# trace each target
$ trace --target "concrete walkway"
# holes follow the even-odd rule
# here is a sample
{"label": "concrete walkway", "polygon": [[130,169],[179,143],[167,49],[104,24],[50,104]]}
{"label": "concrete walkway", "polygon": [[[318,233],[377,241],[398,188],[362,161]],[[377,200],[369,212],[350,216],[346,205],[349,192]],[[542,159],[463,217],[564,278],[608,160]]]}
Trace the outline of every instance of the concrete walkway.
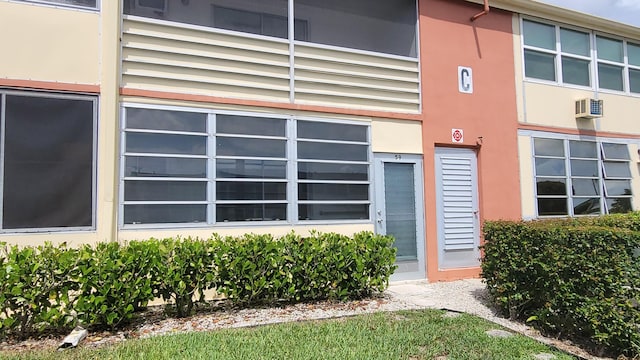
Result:
{"label": "concrete walkway", "polygon": [[567,342],[541,336],[539,332],[524,324],[497,316],[495,311],[491,308],[488,293],[481,279],[468,279],[450,282],[428,283],[423,281],[391,283],[387,291],[390,296],[397,300],[405,303],[412,308],[434,308],[466,313],[478,316],[508,329],[569,353],[579,358],[598,360],[613,360],[613,359],[592,356],[582,349]]}

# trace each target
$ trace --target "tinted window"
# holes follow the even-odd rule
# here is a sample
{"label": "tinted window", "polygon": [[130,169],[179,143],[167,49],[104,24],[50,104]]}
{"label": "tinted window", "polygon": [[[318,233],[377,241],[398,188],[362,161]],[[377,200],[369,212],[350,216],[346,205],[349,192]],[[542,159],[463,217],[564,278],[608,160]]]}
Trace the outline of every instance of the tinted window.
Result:
{"label": "tinted window", "polygon": [[94,111],[94,102],[90,100],[80,100],[64,98],[50,98],[30,96],[7,95],[5,114],[4,182],[3,215],[3,229],[73,227],[89,227],[93,225]]}

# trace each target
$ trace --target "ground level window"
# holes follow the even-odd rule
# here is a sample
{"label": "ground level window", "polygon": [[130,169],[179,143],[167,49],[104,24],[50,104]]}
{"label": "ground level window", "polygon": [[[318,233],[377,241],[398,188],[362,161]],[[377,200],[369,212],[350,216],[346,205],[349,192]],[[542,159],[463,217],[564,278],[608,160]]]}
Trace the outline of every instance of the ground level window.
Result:
{"label": "ground level window", "polygon": [[154,109],[129,106],[124,109],[122,196],[122,224],[126,226],[156,224],[218,224],[244,222],[269,222],[292,223],[310,221],[370,220],[370,161],[369,124],[352,122],[298,120],[287,116],[219,113],[192,109]]}
{"label": "ground level window", "polygon": [[567,216],[590,215],[606,213],[618,213],[631,211],[631,178],[629,150],[627,144],[591,141],[539,138],[534,138],[534,156],[537,209],[538,216]]}
{"label": "ground level window", "polygon": [[16,92],[0,92],[3,146],[2,151],[2,229],[13,229],[90,228],[94,226],[94,203],[96,99],[92,98]]}

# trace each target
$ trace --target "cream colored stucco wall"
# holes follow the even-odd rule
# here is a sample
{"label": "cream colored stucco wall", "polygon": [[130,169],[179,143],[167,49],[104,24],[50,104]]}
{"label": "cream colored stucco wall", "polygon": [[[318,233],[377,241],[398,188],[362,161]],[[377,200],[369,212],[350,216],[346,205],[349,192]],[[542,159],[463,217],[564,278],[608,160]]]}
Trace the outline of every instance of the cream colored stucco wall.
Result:
{"label": "cream colored stucco wall", "polygon": [[[640,135],[640,128],[637,116],[640,112],[640,97],[600,92],[596,93],[592,91],[531,82],[525,82],[524,90],[526,95],[525,114],[525,120],[526,124],[572,129],[591,130],[636,135]],[[575,101],[582,98],[597,98],[603,100],[604,108],[604,117],[593,119],[575,119]]]}
{"label": "cream colored stucco wall", "polygon": [[375,119],[372,124],[372,148],[374,152],[423,154],[421,123],[408,121]]}
{"label": "cream colored stucco wall", "polygon": [[24,3],[0,1],[0,44],[2,44],[2,54],[0,58],[0,78],[11,79],[98,85],[100,72],[100,20],[98,12],[60,8]]}
{"label": "cream colored stucco wall", "polygon": [[531,219],[536,217],[536,207],[535,202],[533,164],[531,137],[519,135],[518,138],[518,148],[520,163],[520,184],[521,190],[522,208],[521,210],[523,219]]}

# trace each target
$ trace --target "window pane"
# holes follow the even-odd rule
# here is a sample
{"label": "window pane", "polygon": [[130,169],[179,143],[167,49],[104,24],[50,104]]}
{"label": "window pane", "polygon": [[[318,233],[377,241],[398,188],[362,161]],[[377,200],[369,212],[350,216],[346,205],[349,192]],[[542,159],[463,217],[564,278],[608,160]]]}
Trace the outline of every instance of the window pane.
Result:
{"label": "window pane", "polygon": [[564,159],[537,158],[535,160],[536,171],[536,175],[541,176],[563,176],[566,174],[565,169],[565,163]]}
{"label": "window pane", "polygon": [[597,46],[598,59],[613,61],[623,63],[623,45],[622,41],[618,40],[611,39],[599,36],[597,36],[596,44]]}
{"label": "window pane", "polygon": [[537,190],[537,195],[566,195],[566,179],[554,178],[536,178]]}
{"label": "window pane", "polygon": [[[213,15],[213,23],[214,27],[223,29],[258,34],[262,34],[262,17],[260,13],[244,10],[234,9],[217,6],[214,6]],[[286,22],[284,23],[285,28],[281,30],[279,35],[286,34],[287,33]],[[279,36],[283,38],[287,36]]]}
{"label": "window pane", "polygon": [[88,227],[93,225],[93,181],[94,101],[82,100],[12,95],[6,95],[5,123],[3,223],[3,229],[69,227]]}
{"label": "window pane", "polygon": [[599,63],[598,67],[599,87],[601,88],[621,91],[624,89],[623,84],[623,69],[622,67]]}
{"label": "window pane", "polygon": [[572,179],[572,195],[579,196],[596,196],[600,195],[600,179]]}
{"label": "window pane", "polygon": [[584,86],[590,86],[590,61],[586,60],[576,59],[562,56],[562,66],[563,82],[566,83]]}
{"label": "window pane", "polygon": [[256,160],[234,159],[218,159],[216,162],[217,178],[247,178],[270,179],[282,179],[286,178],[286,161]]}
{"label": "window pane", "polygon": [[607,206],[609,213],[626,213],[632,211],[631,198],[608,198],[606,200]]}
{"label": "window pane", "polygon": [[326,200],[367,200],[369,193],[369,186],[366,184],[318,184],[302,183],[298,185],[298,196],[300,200],[317,200],[321,201]]}
{"label": "window pane", "polygon": [[201,223],[206,222],[206,213],[207,205],[163,205],[149,204],[145,205],[124,205],[124,224],[150,224],[173,223]]}
{"label": "window pane", "polygon": [[630,180],[604,180],[606,193],[606,197],[626,195],[632,195],[631,191]]}
{"label": "window pane", "polygon": [[597,142],[581,141],[569,141],[570,149],[570,156],[573,158],[591,158],[596,159],[598,158],[597,151]]}
{"label": "window pane", "polygon": [[393,1],[381,0],[326,0],[322,1],[314,0],[295,0],[294,4],[296,17],[308,21],[308,41],[314,43],[379,52],[405,56],[416,57],[416,29],[417,17],[415,0],[397,0]]}
{"label": "window pane", "polygon": [[534,138],[534,149],[535,155],[540,156],[551,156],[564,157],[564,141],[555,139]]}
{"label": "window pane", "polygon": [[525,45],[543,48],[555,51],[556,47],[555,26],[526,20],[523,23],[524,41]]}
{"label": "window pane", "polygon": [[321,180],[343,180],[368,181],[368,165],[323,163],[314,163],[298,162],[298,179]]}
{"label": "window pane", "polygon": [[360,219],[365,220],[369,219],[369,204],[300,204],[298,208],[300,220],[353,220]]}
{"label": "window pane", "polygon": [[627,43],[627,47],[628,63],[631,65],[636,66],[640,66],[640,45],[633,44],[631,43]]}
{"label": "window pane", "polygon": [[216,193],[217,200],[286,200],[287,187],[287,183],[255,182],[224,182],[218,181],[216,184]]}
{"label": "window pane", "polygon": [[627,178],[631,178],[631,173],[630,168],[628,162],[604,162],[603,164],[606,178],[615,177]]}
{"label": "window pane", "polygon": [[274,136],[279,136],[284,137],[286,134],[285,129],[286,123],[286,119],[252,117],[248,116],[220,115],[216,115],[216,133],[247,135]]}
{"label": "window pane", "polygon": [[560,32],[561,40],[561,48],[563,52],[575,54],[585,56],[590,56],[590,41],[589,34],[573,30],[561,28]]}
{"label": "window pane", "polygon": [[[222,0],[199,1],[193,0],[187,5],[183,5],[178,1],[166,1],[170,4],[165,10],[163,6],[165,1],[155,0],[144,0],[155,3],[147,7],[138,7],[140,3],[135,0],[124,0],[124,14],[133,15],[208,27],[213,27],[228,30],[286,38],[288,33],[287,26],[287,20],[288,9],[287,0],[234,1]],[[273,21],[265,20],[268,16],[276,20],[274,25]]]}
{"label": "window pane", "polygon": [[174,111],[145,109],[135,108],[126,108],[126,127],[130,129],[140,129],[163,130],[174,131],[197,132],[206,132],[206,114],[198,113]]}
{"label": "window pane", "polygon": [[577,160],[573,159],[570,161],[571,165],[571,175],[574,176],[595,177],[599,177],[598,164],[597,160]]}
{"label": "window pane", "polygon": [[368,146],[364,145],[341,144],[327,143],[319,143],[299,141],[298,144],[298,158],[301,159],[336,160],[353,161],[368,161]]}
{"label": "window pane", "polygon": [[526,77],[534,78],[552,81],[556,81],[555,68],[555,55],[551,54],[542,53],[530,50],[524,50],[525,64],[525,73]]}
{"label": "window pane", "polygon": [[182,135],[166,134],[135,133],[130,132],[126,134],[126,152],[143,153],[172,154],[187,155],[206,155],[206,150],[207,136],[201,136]]}
{"label": "window pane", "polygon": [[207,201],[207,182],[165,181],[125,181],[124,190],[124,201]]}
{"label": "window pane", "polygon": [[640,93],[640,70],[630,69],[629,68],[629,73],[630,91],[634,93]]}
{"label": "window pane", "polygon": [[538,198],[538,215],[541,216],[568,215],[567,206],[567,199],[563,198]]}
{"label": "window pane", "polygon": [[231,205],[216,205],[216,222],[242,221],[277,221],[286,220],[287,206],[286,204],[235,204]]}
{"label": "window pane", "polygon": [[265,157],[282,158],[286,157],[286,141],[282,140],[259,139],[251,138],[234,138],[218,136],[217,139],[217,155],[222,156],[235,156],[258,157]]}
{"label": "window pane", "polygon": [[297,121],[297,137],[299,138],[344,141],[367,142],[367,127],[360,125],[340,124],[323,122],[301,121]]}
{"label": "window pane", "polygon": [[97,0],[39,0],[37,1],[43,2],[47,2],[57,4],[70,5],[84,7],[93,8],[97,8]]}
{"label": "window pane", "polygon": [[153,157],[149,157],[127,156],[125,162],[125,177],[172,177],[195,178],[203,178],[207,176],[207,159],[201,159],[175,158]]}
{"label": "window pane", "polygon": [[586,215],[599,214],[601,213],[600,202],[600,198],[573,198],[574,215]]}
{"label": "window pane", "polygon": [[630,160],[629,152],[628,148],[626,144],[606,143],[602,143],[602,146],[604,154],[604,158],[610,160]]}

